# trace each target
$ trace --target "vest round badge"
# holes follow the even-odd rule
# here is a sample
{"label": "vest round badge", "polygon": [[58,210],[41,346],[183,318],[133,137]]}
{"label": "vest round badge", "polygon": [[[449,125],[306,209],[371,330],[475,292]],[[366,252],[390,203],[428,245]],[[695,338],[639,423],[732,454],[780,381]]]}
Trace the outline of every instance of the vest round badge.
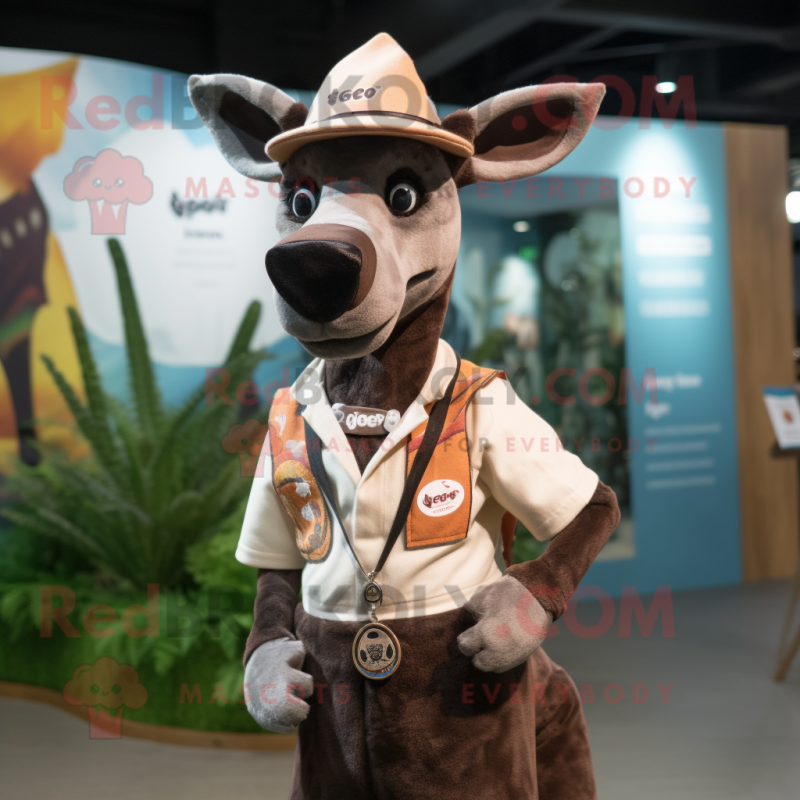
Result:
{"label": "vest round badge", "polygon": [[399,641],[392,631],[382,623],[370,622],[360,629],[353,642],[352,656],[355,666],[362,675],[369,679],[380,680],[387,678],[396,671],[401,659],[401,653]]}
{"label": "vest round badge", "polygon": [[432,517],[439,517],[447,515],[458,509],[464,500],[465,494],[463,487],[457,481],[449,480],[437,480],[430,483],[421,489],[417,497],[418,508],[425,514]]}

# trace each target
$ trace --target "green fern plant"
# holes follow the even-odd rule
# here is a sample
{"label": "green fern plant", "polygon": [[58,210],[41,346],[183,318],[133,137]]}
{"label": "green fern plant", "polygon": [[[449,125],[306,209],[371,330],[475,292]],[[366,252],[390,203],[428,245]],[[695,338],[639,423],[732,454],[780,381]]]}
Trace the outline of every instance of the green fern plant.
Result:
{"label": "green fern plant", "polygon": [[[242,477],[238,457],[222,451],[221,440],[238,418],[240,407],[219,402],[205,405],[206,387],[201,385],[179,408],[169,408],[162,401],[126,260],[118,240],[110,239],[108,244],[115,269],[123,317],[130,383],[130,402],[122,403],[105,392],[80,315],[72,308],[69,314],[83,379],[85,403],[48,356],[41,357],[92,450],[89,457],[73,462],[62,455],[52,454],[37,467],[21,467],[9,481],[9,492],[20,499],[0,512],[11,521],[18,535],[34,535],[57,541],[61,547],[78,554],[87,571],[93,571],[104,584],[130,588],[156,582],[164,589],[189,583],[185,565],[186,549],[209,536],[240,506],[249,489],[250,479]],[[248,349],[260,315],[260,304],[253,301],[244,315],[224,363],[233,387],[248,379],[259,362],[268,357],[267,352]]]}

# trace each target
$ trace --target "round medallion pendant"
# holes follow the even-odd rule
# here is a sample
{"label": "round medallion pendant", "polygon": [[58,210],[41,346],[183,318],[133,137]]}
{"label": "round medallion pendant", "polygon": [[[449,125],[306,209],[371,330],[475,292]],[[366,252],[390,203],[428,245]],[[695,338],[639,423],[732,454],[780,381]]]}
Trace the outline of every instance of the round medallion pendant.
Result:
{"label": "round medallion pendant", "polygon": [[370,622],[359,630],[354,640],[352,652],[353,660],[358,671],[367,678],[375,680],[381,680],[387,678],[395,672],[401,660],[401,649],[398,639],[390,629],[381,623]]}

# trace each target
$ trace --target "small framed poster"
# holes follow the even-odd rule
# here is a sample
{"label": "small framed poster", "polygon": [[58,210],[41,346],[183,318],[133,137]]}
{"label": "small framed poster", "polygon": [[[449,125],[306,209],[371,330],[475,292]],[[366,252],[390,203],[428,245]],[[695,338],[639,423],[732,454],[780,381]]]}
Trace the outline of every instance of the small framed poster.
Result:
{"label": "small framed poster", "polygon": [[800,449],[800,404],[796,391],[791,387],[764,387],[762,391],[767,409],[779,447],[783,449]]}

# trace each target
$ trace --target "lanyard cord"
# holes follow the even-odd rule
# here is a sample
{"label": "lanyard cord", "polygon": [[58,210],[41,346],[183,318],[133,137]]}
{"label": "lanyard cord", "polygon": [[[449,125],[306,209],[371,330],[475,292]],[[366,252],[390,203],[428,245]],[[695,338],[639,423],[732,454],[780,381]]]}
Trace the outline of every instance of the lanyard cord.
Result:
{"label": "lanyard cord", "polygon": [[423,438],[406,480],[396,514],[379,560],[373,571],[368,573],[363,569],[350,538],[340,516],[328,478],[322,462],[321,443],[317,435],[304,420],[308,459],[311,470],[321,490],[325,502],[333,511],[359,568],[368,580],[372,580],[382,569],[393,547],[405,526],[411,503],[435,449],[442,431],[460,370],[461,361],[460,356],[456,354],[457,361],[455,372],[443,397],[436,401],[431,411]]}

